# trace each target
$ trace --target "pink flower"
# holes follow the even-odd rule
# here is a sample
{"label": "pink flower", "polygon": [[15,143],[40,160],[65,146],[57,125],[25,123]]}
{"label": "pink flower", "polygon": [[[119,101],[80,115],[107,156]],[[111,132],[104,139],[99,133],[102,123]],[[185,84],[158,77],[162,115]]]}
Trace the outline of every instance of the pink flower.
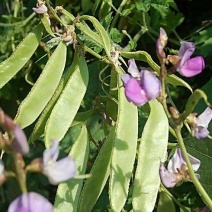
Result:
{"label": "pink flower", "polygon": [[151,100],[156,98],[159,94],[161,86],[161,84],[159,80],[152,72],[145,69],[142,69],[139,73],[139,69],[137,67],[134,59],[130,59],[128,62],[129,66],[128,71],[130,74],[123,74],[122,77],[121,76],[125,89],[125,94],[128,101],[133,103],[137,106],[140,106]]}
{"label": "pink flower", "polygon": [[76,165],[72,158],[69,156],[66,157],[58,161],[56,161],[59,155],[59,142],[55,140],[54,140],[49,148],[44,151],[43,156],[42,172],[47,176],[51,184],[56,185],[62,182],[74,177],[76,174]]}
{"label": "pink flower", "polygon": [[178,72],[182,75],[186,77],[192,77],[202,72],[202,71],[205,67],[205,65],[204,60],[202,56],[198,56],[191,59],[190,58],[193,53],[195,49],[195,47],[194,43],[190,42],[185,42],[181,45],[178,56],[180,57],[180,61],[177,63],[176,68]]}
{"label": "pink flower", "polygon": [[[169,161],[167,169],[165,167],[163,164],[161,164],[159,172],[162,183],[168,188],[174,187],[178,182],[183,181],[191,181],[187,166],[187,165],[183,156],[180,148],[177,148],[173,156]],[[188,154],[192,167],[195,172],[199,169],[201,162],[196,158]],[[196,176],[199,180],[200,177],[197,173]]]}
{"label": "pink flower", "polygon": [[49,201],[39,194],[34,192],[28,192],[30,193],[25,193],[23,194],[19,197],[14,200],[13,200],[8,209],[8,212],[53,212],[53,210],[54,210],[52,205]]}

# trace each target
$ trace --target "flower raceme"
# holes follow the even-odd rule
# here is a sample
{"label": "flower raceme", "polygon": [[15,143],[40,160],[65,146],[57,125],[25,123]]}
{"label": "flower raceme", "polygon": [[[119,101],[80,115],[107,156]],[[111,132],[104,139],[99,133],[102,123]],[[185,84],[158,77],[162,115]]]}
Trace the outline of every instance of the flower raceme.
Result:
{"label": "flower raceme", "polygon": [[[187,165],[183,156],[180,148],[177,148],[173,156],[169,161],[167,169],[165,168],[164,164],[161,164],[160,169],[159,171],[161,180],[164,186],[168,188],[174,187],[178,182],[185,181],[191,181],[187,166]],[[192,167],[195,172],[199,169],[201,162],[196,158],[188,154]],[[197,173],[196,176],[199,180],[200,177]]]}
{"label": "flower raceme", "polygon": [[157,98],[160,92],[161,86],[160,80],[150,71],[142,68],[140,72],[137,66],[134,59],[130,59],[128,62],[129,66],[128,71],[129,74],[123,74],[122,77],[121,76],[125,89],[125,94],[128,101],[131,102],[137,106],[140,106],[153,99]]}
{"label": "flower raceme", "polygon": [[[194,52],[195,48],[195,44],[191,42],[183,42],[180,47],[178,55],[168,55],[167,60],[172,63],[178,72],[183,76],[188,77],[192,77],[202,72],[202,71],[205,67],[205,65],[204,60],[202,56],[197,56],[193,58],[191,58],[191,57]],[[163,28],[160,28],[160,34],[158,39],[156,43],[156,52],[158,57],[161,62],[162,63],[166,62],[165,61],[166,56],[164,50],[168,40],[167,34]]]}

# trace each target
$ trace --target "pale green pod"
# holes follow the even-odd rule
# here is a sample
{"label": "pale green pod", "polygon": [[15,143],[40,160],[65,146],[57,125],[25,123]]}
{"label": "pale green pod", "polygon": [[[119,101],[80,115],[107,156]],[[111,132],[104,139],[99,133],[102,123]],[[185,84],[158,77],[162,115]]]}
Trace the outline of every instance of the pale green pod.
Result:
{"label": "pale green pod", "polygon": [[151,111],[142,133],[141,142],[139,147],[137,168],[136,169],[134,182],[133,187],[132,203],[134,212],[152,212],[154,208],[156,201],[159,188],[160,184],[159,167],[161,162],[165,161],[166,153],[167,153],[168,137],[169,126],[167,117],[161,104],[157,100],[153,100],[149,102]]}
{"label": "pale green pod", "polygon": [[[127,199],[129,187],[130,180],[132,176],[132,172],[133,170],[136,153],[137,144],[138,128],[138,114],[137,107],[131,103],[127,101],[124,91],[124,87],[120,87],[118,90],[118,112],[115,132],[116,134],[112,152],[111,165],[111,171],[109,185],[109,194],[110,202],[112,210],[117,212],[121,211],[124,206]],[[121,85],[121,81],[119,77],[119,85]]]}
{"label": "pale green pod", "polygon": [[[66,182],[62,183],[59,184],[56,195],[54,206],[54,211],[57,212],[77,212],[78,203],[83,183],[83,179],[71,179]],[[81,130],[80,134],[78,138],[75,142],[70,153],[70,155],[74,160],[77,166],[78,174],[78,175],[82,175],[85,174],[89,153],[89,142],[87,130],[85,126],[83,126]]]}
{"label": "pale green pod", "polygon": [[24,66],[31,57],[37,48],[41,39],[43,30],[43,26],[40,24],[31,32],[26,36],[22,42],[18,45],[16,49],[8,59],[4,61],[0,64],[0,88],[1,88]]}
{"label": "pale green pod", "polygon": [[83,188],[80,201],[79,204],[78,212],[91,211],[98,199],[105,185],[110,173],[110,168],[111,154],[115,137],[115,128],[113,127],[103,145],[90,172],[91,176],[91,177],[87,179]]}
{"label": "pale green pod", "polygon": [[88,70],[86,62],[84,57],[80,56],[76,53],[73,63],[69,71],[73,72],[68,81],[63,91],[54,107],[48,120],[47,124],[45,128],[45,143],[46,147],[49,147],[52,139],[60,140],[63,138],[70,127],[75,117],[80,106],[86,91],[88,83]]}
{"label": "pale green pod", "polygon": [[66,55],[67,47],[65,43],[61,42],[60,43],[49,59],[43,71],[27,96],[22,102],[20,106],[19,107],[17,114],[15,118],[15,123],[19,125],[22,129],[28,126],[35,121],[35,120],[40,114],[51,98],[55,91],[58,85],[62,75],[65,65],[66,59]]}

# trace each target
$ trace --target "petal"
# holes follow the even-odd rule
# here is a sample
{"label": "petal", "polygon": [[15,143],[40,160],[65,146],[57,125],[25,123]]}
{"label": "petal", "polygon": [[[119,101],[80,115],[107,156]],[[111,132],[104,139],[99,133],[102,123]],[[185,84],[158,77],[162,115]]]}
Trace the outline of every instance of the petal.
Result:
{"label": "petal", "polygon": [[159,170],[160,177],[162,182],[165,187],[170,188],[171,188],[175,186],[177,182],[177,178],[174,174],[169,172],[162,163]]}
{"label": "petal", "polygon": [[[170,160],[168,164],[168,171],[172,173],[178,173],[178,170],[181,170],[182,165],[186,165],[185,159],[184,158],[182,154],[182,152],[180,148],[177,148],[173,156]],[[199,159],[196,158],[189,154],[188,154],[193,170],[196,171],[199,169],[201,163]]]}
{"label": "petal", "polygon": [[[202,72],[202,71],[205,67],[205,65],[203,57],[199,56],[198,56],[196,57],[195,57],[191,59],[186,61],[181,67],[181,65],[179,66],[178,64],[177,69],[177,71],[182,75],[186,77],[192,77]],[[180,65],[182,62],[181,60]]]}
{"label": "petal", "polygon": [[158,96],[160,92],[161,86],[160,80],[151,72],[146,70],[143,70],[141,73],[141,83],[140,81],[141,86],[143,89],[145,93],[147,98],[148,98],[148,100],[154,99]]}
{"label": "petal", "polygon": [[39,212],[53,212],[53,210],[54,210],[52,205],[49,201],[39,194],[38,194],[34,192],[28,192],[30,193],[25,193],[23,194],[19,197],[14,200],[13,201],[10,205],[8,211],[9,212]]}
{"label": "petal", "polygon": [[22,129],[17,125],[14,125],[14,139],[12,143],[12,148],[13,148],[15,152],[22,153],[20,154],[27,155],[29,152],[29,147],[26,136]]}
{"label": "petal", "polygon": [[54,163],[57,159],[59,155],[59,141],[55,140],[53,140],[51,145],[50,148],[46,149],[43,154],[43,160],[44,166],[48,165],[48,163]]}
{"label": "petal", "polygon": [[184,164],[185,165],[186,163],[182,155],[181,149],[179,148],[178,147],[175,151],[174,155],[173,156],[170,160],[168,164],[168,167],[167,168],[169,172],[174,173],[178,173],[178,170],[180,170],[182,165]]}
{"label": "petal", "polygon": [[139,69],[138,69],[134,59],[130,59],[129,61],[128,59],[128,66],[129,64],[128,73],[130,73],[132,77],[139,78],[140,78],[140,74]]}
{"label": "petal", "polygon": [[197,117],[196,121],[196,125],[198,126],[205,127],[207,128],[212,118],[212,110],[208,107],[207,107],[204,112]]}
{"label": "petal", "polygon": [[180,45],[182,46],[180,47],[178,55],[183,58],[184,62],[188,60],[189,58],[190,60],[190,58],[193,53],[195,49],[195,47],[194,43],[190,42],[184,42]]}
{"label": "petal", "polygon": [[36,8],[32,8],[34,12],[39,13],[37,14],[42,14],[47,12],[48,9],[47,8],[43,3],[42,5]]}
{"label": "petal", "polygon": [[59,184],[59,183],[67,180],[74,177],[76,174],[76,165],[72,158],[69,156],[59,160],[59,161],[52,164],[50,166],[44,167],[43,173],[47,176],[51,184],[55,185]]}
{"label": "petal", "polygon": [[125,93],[126,97],[129,102],[133,102],[136,106],[138,106],[142,105],[148,101],[147,97],[146,97],[144,92],[141,88],[137,80],[133,78],[131,78],[127,83],[125,86]]}
{"label": "petal", "polygon": [[122,81],[124,85],[124,87],[129,80],[130,80],[131,76],[128,74],[122,74],[121,77]]}
{"label": "petal", "polygon": [[208,137],[209,133],[208,129],[203,127],[195,127],[195,137],[200,140],[205,138]]}

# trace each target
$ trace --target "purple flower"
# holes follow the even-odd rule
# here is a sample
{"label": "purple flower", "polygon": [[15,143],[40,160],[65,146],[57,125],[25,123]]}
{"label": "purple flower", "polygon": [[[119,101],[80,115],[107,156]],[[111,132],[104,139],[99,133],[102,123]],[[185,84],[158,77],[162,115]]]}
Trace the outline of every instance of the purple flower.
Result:
{"label": "purple flower", "polygon": [[185,42],[181,45],[178,56],[180,57],[180,61],[177,63],[176,68],[178,72],[182,75],[186,77],[191,77],[196,75],[202,72],[202,71],[205,67],[205,65],[204,60],[202,56],[198,56],[191,59],[190,58],[193,53],[195,49],[195,47],[194,43],[190,42]]}
{"label": "purple flower", "polygon": [[50,148],[46,149],[43,154],[43,164],[42,171],[48,178],[51,184],[56,185],[59,183],[67,180],[74,177],[76,174],[76,167],[75,163],[71,157],[69,156],[66,157],[58,161],[56,161],[59,155],[59,142],[55,140],[54,140],[51,145]]}
{"label": "purple flower", "polygon": [[122,77],[121,76],[125,89],[125,94],[128,101],[133,103],[137,106],[140,106],[151,100],[156,98],[159,94],[161,86],[161,84],[158,78],[150,71],[143,69],[142,69],[140,73],[133,58],[128,61],[129,66],[128,71],[130,74],[123,74]]}
{"label": "purple flower", "polygon": [[17,125],[14,125],[13,134],[14,132],[14,140],[12,142],[12,147],[14,151],[22,154],[23,155],[27,155],[29,152],[29,147],[26,136],[22,129]]}
{"label": "purple flower", "polygon": [[[191,181],[187,166],[187,165],[183,156],[180,148],[177,148],[173,156],[169,161],[167,169],[165,167],[163,164],[160,167],[159,173],[160,173],[161,180],[164,185],[165,186],[169,188],[174,187],[178,182],[183,181]],[[195,172],[199,169],[201,162],[196,158],[188,154],[192,167]],[[197,173],[196,176],[199,180],[200,177]]]}
{"label": "purple flower", "polygon": [[23,194],[19,197],[14,200],[13,201],[10,205],[8,211],[9,212],[47,212],[53,212],[53,210],[54,210],[52,205],[49,201],[39,194],[38,194],[34,192],[28,192],[30,193],[25,193]]}
{"label": "purple flower", "polygon": [[208,136],[209,135],[208,126],[212,118],[212,111],[208,106],[203,113],[196,118],[192,127],[192,134],[198,139],[202,139]]}

